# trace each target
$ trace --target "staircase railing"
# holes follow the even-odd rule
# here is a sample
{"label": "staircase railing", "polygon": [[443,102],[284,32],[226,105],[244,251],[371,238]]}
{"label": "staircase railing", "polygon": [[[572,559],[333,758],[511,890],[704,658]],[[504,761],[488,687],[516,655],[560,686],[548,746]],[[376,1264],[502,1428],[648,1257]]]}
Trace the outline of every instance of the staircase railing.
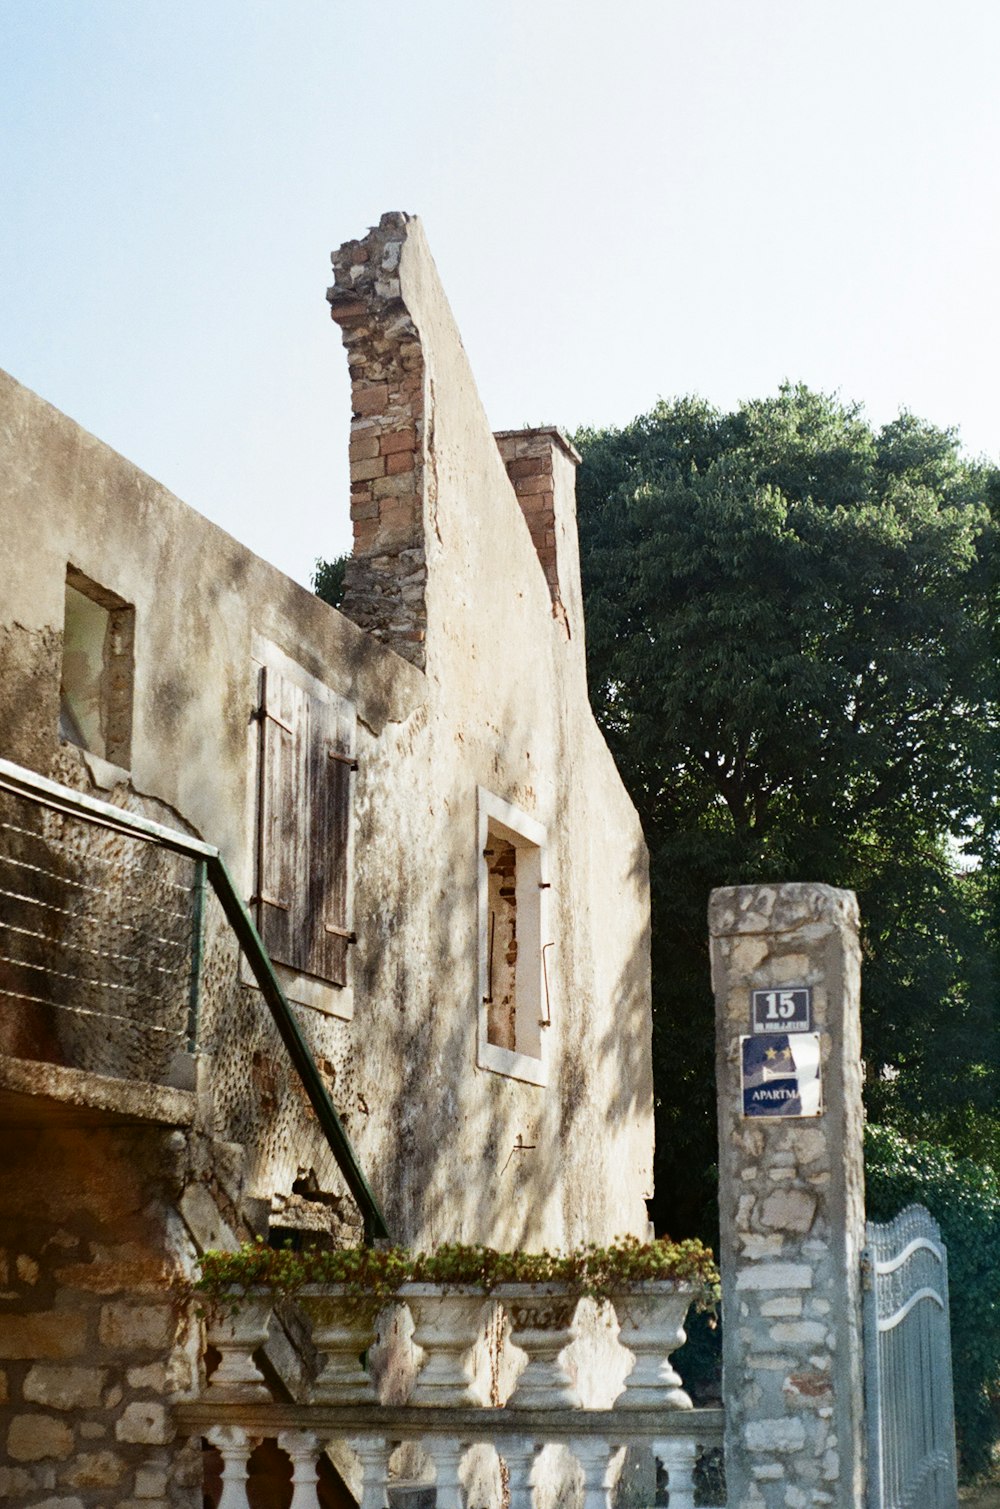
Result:
{"label": "staircase railing", "polygon": [[55,811],[156,846],[191,860],[196,864],[194,948],[192,952],[190,1005],[186,1033],[189,1052],[196,1046],[200,929],[199,899],[207,882],[211,887],[245,957],[326,1140],[363,1218],[365,1241],[389,1236],[384,1216],[363,1171],[247,907],[238,892],[219,849],[172,828],[91,797],[9,761],[0,759],[0,789]]}

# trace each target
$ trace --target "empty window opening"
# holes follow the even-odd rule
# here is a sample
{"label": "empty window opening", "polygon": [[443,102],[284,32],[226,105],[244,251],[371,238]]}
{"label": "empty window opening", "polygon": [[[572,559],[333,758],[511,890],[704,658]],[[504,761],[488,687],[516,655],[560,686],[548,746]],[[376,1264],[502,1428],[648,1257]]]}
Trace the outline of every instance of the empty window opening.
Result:
{"label": "empty window opening", "polygon": [[59,730],[63,739],[124,768],[130,765],[134,666],[134,608],[110,591],[91,581],[70,565],[66,580]]}
{"label": "empty window opening", "polygon": [[484,855],[487,861],[489,918],[488,927],[487,1035],[488,1043],[512,1050],[517,1049],[517,848],[499,834],[491,823],[488,833],[488,847]]}
{"label": "empty window opening", "polygon": [[545,1033],[552,1016],[545,956],[548,922],[545,829],[536,820],[481,788],[479,794],[479,840],[480,1024],[478,1062],[482,1067],[544,1085],[547,1059]]}

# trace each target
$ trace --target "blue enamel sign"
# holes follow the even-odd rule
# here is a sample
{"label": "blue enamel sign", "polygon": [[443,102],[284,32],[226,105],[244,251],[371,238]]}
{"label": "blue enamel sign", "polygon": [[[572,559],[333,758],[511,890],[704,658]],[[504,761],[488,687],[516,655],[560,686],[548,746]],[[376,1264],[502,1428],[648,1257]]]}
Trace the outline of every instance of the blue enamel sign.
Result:
{"label": "blue enamel sign", "polygon": [[812,1033],[745,1036],[741,1037],[743,1116],[748,1117],[816,1117],[822,1113],[819,1034]]}

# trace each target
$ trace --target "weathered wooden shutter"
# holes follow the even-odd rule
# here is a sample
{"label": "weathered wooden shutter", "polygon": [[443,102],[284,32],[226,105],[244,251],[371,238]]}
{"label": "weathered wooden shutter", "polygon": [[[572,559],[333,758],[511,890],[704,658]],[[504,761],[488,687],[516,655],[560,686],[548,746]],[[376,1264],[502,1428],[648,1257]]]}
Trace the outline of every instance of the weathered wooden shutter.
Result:
{"label": "weathered wooden shutter", "polygon": [[348,875],[350,837],[351,773],[354,768],[355,718],[353,706],[331,692],[314,694],[268,665],[261,671],[259,824],[257,901],[260,933],[273,961],[342,986],[346,981],[347,946],[350,941]]}
{"label": "weathered wooden shutter", "polygon": [[317,719],[312,745],[314,769],[311,785],[313,822],[311,834],[311,874],[324,876],[324,885],[311,912],[312,928],[309,972],[339,984],[346,983],[347,949],[354,936],[349,923],[350,905],[348,874],[352,785],[352,771],[356,769],[355,750],[356,717],[353,705],[332,696],[329,702],[313,705],[322,711],[322,720]]}

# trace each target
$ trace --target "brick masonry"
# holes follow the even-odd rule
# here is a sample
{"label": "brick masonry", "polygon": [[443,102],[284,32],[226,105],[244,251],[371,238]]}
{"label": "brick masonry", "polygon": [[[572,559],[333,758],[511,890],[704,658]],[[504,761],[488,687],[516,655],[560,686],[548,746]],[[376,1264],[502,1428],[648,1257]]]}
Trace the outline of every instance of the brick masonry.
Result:
{"label": "brick masonry", "polygon": [[[864,1502],[862,1406],[860,1259],[864,1235],[858,916],[854,894],[816,884],[732,887],[713,892],[709,912],[716,1009],[720,1147],[720,1205],[724,1332],[724,1388],[729,1509],[855,1509]],[[814,1028],[819,1033],[824,1110],[816,1118],[742,1118],[740,1037],[750,1033],[750,991],[791,985],[812,987]]]}
{"label": "brick masonry", "polygon": [[566,436],[557,427],[540,427],[533,429],[494,432],[496,441],[536,549],[551,595],[554,615],[568,631],[568,621],[560,590],[558,549],[559,531],[556,493],[555,454],[559,449],[577,466],[581,458]]}
{"label": "brick masonry", "polygon": [[342,612],[419,668],[424,669],[426,632],[425,479],[426,370],[419,333],[402,298],[400,276],[408,216],[389,212],[364,240],[347,242],[331,255],[335,280],[327,295],[334,321],[339,325],[347,352],[352,391],[350,459],[353,553],[347,565]]}

